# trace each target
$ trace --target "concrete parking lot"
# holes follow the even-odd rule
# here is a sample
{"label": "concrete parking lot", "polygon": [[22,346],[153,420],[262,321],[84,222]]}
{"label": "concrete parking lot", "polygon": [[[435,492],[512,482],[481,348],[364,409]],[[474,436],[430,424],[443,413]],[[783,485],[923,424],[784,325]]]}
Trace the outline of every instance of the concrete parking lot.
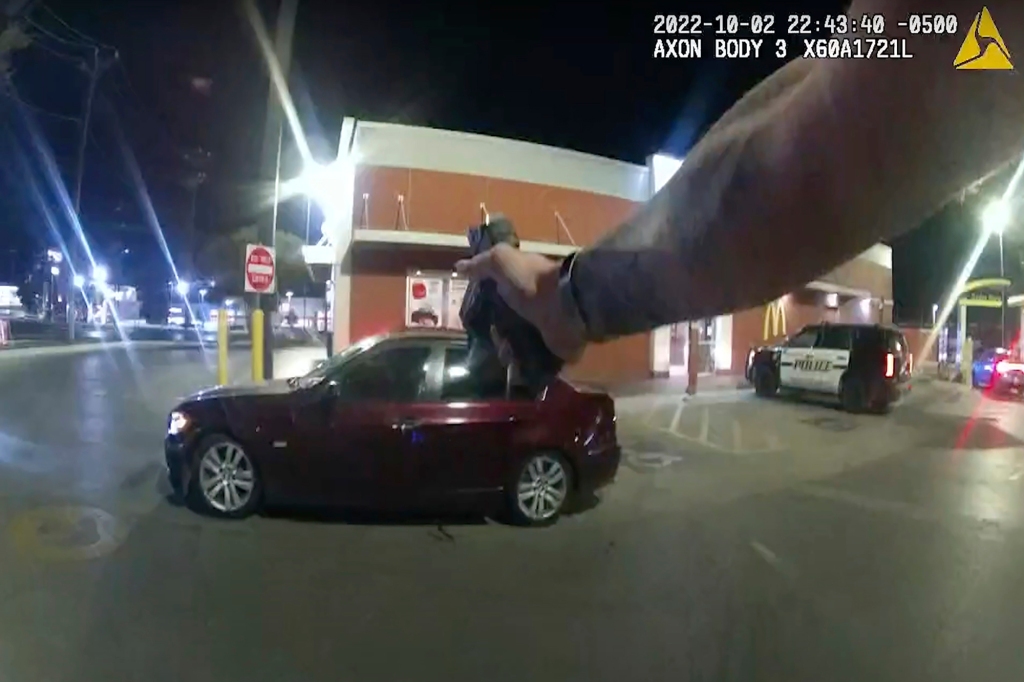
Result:
{"label": "concrete parking lot", "polygon": [[[165,415],[178,396],[213,381],[211,358],[196,351],[156,349],[128,353],[123,350],[28,356],[0,366],[0,670],[11,679],[82,680],[462,680],[1006,680],[1024,675],[1017,637],[1024,600],[1018,566],[1024,558],[1024,411],[1018,404],[989,400],[959,387],[924,383],[890,416],[847,415],[828,405],[757,399],[742,391],[691,400],[662,395],[621,400],[619,424],[626,455],[616,484],[550,529],[521,530],[482,519],[434,515],[396,518],[280,510],[236,524],[203,518],[167,502],[159,458]],[[235,376],[244,376],[247,357],[235,356]],[[312,359],[291,355],[296,371]]]}

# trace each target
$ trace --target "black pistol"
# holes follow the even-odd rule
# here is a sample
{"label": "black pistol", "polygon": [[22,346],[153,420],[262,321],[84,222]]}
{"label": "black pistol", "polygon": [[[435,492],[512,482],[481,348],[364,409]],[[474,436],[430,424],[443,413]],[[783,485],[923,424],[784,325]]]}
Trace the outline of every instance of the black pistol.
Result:
{"label": "black pistol", "polygon": [[[561,371],[564,361],[549,350],[538,330],[510,307],[499,295],[496,284],[491,278],[470,283],[465,294],[460,311],[460,316],[469,341],[469,369],[473,371],[496,359],[498,354],[491,337],[491,327],[510,345],[520,378],[533,390],[539,390],[548,384]],[[505,243],[519,249],[519,240],[511,221],[500,215],[493,215],[484,223],[467,230],[471,255],[475,256],[500,243]]]}

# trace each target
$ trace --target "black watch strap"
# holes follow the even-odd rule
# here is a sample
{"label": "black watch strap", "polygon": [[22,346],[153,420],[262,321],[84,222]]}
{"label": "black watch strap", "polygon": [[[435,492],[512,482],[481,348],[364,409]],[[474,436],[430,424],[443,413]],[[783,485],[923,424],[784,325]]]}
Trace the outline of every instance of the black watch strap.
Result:
{"label": "black watch strap", "polygon": [[558,287],[558,294],[561,308],[570,324],[579,328],[582,339],[587,337],[586,331],[587,325],[584,313],[579,303],[580,299],[572,278],[574,266],[578,253],[574,253],[563,259],[560,268]]}

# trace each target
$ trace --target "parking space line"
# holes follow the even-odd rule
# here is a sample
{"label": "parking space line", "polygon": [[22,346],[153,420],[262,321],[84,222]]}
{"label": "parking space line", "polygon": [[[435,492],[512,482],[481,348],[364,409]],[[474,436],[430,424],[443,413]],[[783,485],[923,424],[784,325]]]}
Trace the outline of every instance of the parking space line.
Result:
{"label": "parking space line", "polygon": [[680,400],[675,413],[669,429],[674,432],[676,431],[680,420],[682,415],[683,410],[686,404],[685,401]]}
{"label": "parking space line", "polygon": [[750,545],[755,552],[770,565],[774,568],[778,568],[781,566],[781,562],[776,554],[758,541],[751,541]]}

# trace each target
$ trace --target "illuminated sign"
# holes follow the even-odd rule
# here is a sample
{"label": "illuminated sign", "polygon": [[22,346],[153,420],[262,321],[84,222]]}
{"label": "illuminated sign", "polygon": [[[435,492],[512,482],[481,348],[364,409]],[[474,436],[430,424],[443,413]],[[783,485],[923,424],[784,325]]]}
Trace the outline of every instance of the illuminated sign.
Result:
{"label": "illuminated sign", "polygon": [[967,282],[961,290],[961,295],[958,302],[961,306],[970,307],[979,307],[998,308],[1002,306],[1004,293],[1011,285],[1011,281],[1004,278],[985,278]]}
{"label": "illuminated sign", "polygon": [[1000,295],[986,294],[975,294],[962,297],[959,301],[961,305],[972,307],[986,307],[997,308],[1002,306],[1002,298]]}
{"label": "illuminated sign", "polygon": [[786,335],[786,316],[784,299],[781,298],[766,305],[765,310],[763,326],[763,340],[767,341],[771,339]]}

